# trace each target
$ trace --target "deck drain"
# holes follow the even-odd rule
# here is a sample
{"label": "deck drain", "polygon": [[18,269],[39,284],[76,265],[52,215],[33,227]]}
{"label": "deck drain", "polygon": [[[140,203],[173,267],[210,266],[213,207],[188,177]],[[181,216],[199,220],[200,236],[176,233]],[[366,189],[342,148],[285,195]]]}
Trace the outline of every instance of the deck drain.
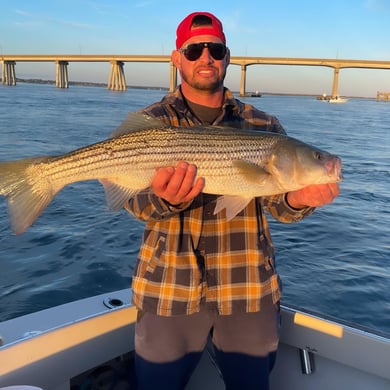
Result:
{"label": "deck drain", "polygon": [[124,302],[120,299],[116,298],[112,298],[108,297],[103,300],[104,305],[110,309],[111,309],[123,306],[124,304]]}

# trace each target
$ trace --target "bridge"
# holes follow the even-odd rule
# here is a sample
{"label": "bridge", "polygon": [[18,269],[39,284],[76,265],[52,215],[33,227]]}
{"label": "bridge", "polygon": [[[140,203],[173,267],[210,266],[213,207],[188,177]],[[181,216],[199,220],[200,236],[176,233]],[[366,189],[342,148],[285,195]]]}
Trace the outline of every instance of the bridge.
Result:
{"label": "bridge", "polygon": [[[170,66],[170,75],[169,90],[171,91],[177,86],[177,70],[171,59],[171,55],[0,55],[0,61],[2,65],[2,84],[11,85],[16,85],[15,63],[20,62],[53,62],[56,66],[56,87],[61,88],[69,88],[68,66],[70,62],[109,62],[111,65],[110,73],[108,79],[107,88],[113,90],[126,90],[126,82],[124,70],[124,63],[131,62],[168,63]],[[333,68],[334,72],[331,97],[339,96],[338,89],[340,69],[349,68],[384,69],[390,69],[390,61],[360,60],[336,59],[300,58],[266,57],[251,57],[231,56],[230,64],[241,66],[240,96],[245,96],[246,92],[246,79],[247,67],[253,65],[279,65],[302,66],[317,66]]]}

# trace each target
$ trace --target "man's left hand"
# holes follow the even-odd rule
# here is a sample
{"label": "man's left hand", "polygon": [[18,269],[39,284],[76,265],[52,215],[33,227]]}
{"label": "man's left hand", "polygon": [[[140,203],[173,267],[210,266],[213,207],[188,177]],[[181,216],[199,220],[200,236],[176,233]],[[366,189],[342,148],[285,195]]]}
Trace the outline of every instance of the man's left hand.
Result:
{"label": "man's left hand", "polygon": [[312,185],[308,186],[296,191],[289,192],[287,195],[287,201],[290,206],[297,209],[301,209],[307,207],[318,207],[332,202],[339,194],[339,185],[336,183],[331,183],[329,184],[324,184]]}

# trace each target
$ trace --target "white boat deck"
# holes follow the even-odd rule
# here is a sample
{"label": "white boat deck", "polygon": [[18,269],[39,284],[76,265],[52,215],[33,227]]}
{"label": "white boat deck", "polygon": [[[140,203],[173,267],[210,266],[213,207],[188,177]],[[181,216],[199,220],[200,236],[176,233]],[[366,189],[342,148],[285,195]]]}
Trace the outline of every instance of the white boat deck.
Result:
{"label": "white boat deck", "polygon": [[[127,289],[86,299],[0,323],[0,333],[4,344],[0,349],[0,386],[27,384],[40,387],[46,390],[65,390],[81,388],[76,386],[77,381],[92,373],[94,378],[104,382],[110,379],[110,365],[105,363],[116,358],[115,364],[127,364],[127,369],[131,372],[131,351],[133,347],[134,322],[136,317],[135,308],[130,305],[131,292]],[[388,337],[377,335],[316,317],[288,308],[283,308],[281,341],[275,368],[271,376],[271,390],[292,390],[296,389],[315,390],[390,390],[390,341]],[[186,390],[216,390],[225,388],[221,379],[206,351]],[[311,366],[305,368],[312,373],[302,374],[301,354],[304,354]],[[130,387],[126,381],[118,380],[115,388],[119,390]],[[103,304],[111,301],[120,305],[110,309]]]}

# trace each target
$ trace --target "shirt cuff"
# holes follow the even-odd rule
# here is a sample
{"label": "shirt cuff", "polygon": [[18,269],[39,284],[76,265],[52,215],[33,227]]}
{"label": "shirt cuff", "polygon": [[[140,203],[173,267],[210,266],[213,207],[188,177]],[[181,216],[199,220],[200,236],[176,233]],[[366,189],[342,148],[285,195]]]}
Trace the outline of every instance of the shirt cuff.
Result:
{"label": "shirt cuff", "polygon": [[156,210],[157,213],[164,217],[180,212],[187,208],[191,205],[192,201],[181,203],[177,205],[173,205],[161,198],[156,195],[155,195],[153,191],[149,191],[149,200]]}

